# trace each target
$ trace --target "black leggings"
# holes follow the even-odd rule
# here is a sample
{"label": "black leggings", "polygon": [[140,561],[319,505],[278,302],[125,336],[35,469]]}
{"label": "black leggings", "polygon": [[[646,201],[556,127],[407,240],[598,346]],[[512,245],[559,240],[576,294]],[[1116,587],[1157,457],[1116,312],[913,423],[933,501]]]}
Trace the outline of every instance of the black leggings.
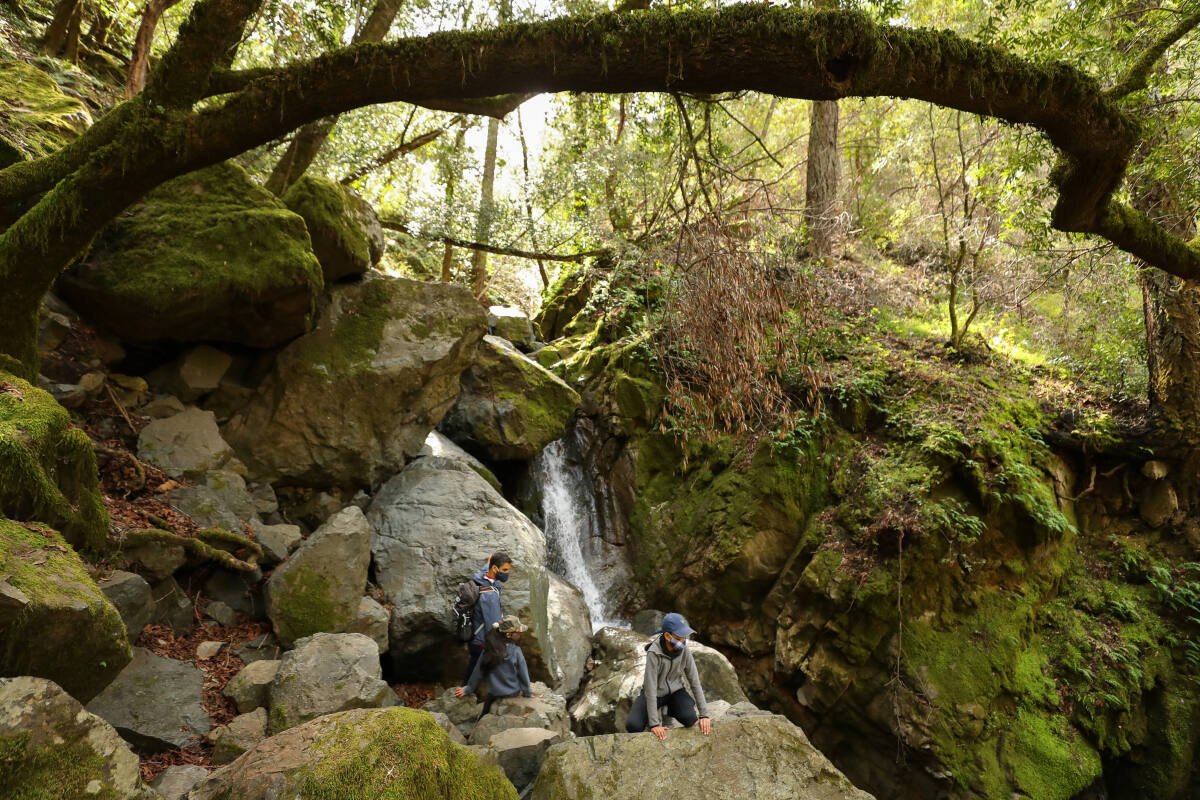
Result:
{"label": "black leggings", "polygon": [[[660,712],[665,709],[667,714],[686,727],[694,726],[698,719],[694,700],[685,689],[680,689],[670,694],[656,698],[660,706]],[[634,702],[627,717],[626,726],[627,732],[634,733],[647,730],[649,723],[645,694],[640,694]]]}

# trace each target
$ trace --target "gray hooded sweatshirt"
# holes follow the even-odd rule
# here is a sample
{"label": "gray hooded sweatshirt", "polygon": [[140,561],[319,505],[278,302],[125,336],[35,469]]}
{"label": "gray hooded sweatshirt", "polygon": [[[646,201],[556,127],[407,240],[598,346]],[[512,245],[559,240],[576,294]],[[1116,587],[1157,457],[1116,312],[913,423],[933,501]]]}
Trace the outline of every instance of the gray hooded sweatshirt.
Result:
{"label": "gray hooded sweatshirt", "polygon": [[661,634],[654,637],[646,648],[646,663],[643,690],[646,700],[649,726],[653,728],[662,724],[659,708],[660,699],[684,687],[686,682],[697,707],[699,717],[708,717],[706,701],[690,646],[673,658],[665,652]]}

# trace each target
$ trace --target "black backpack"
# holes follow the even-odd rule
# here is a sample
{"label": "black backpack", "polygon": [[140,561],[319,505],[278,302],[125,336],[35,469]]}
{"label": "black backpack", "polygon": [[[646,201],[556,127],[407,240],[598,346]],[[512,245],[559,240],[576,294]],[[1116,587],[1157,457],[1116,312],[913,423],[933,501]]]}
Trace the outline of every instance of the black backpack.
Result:
{"label": "black backpack", "polygon": [[452,603],[452,610],[454,617],[456,638],[463,642],[470,642],[474,636],[473,621],[473,612],[479,600],[480,586],[472,580],[468,580],[458,586],[455,599]]}

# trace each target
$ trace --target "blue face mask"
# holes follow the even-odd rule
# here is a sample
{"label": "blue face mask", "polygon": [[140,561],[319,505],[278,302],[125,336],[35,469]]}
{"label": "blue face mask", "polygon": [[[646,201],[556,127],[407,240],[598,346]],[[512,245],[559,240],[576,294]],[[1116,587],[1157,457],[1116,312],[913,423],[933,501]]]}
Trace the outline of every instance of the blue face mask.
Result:
{"label": "blue face mask", "polygon": [[494,580],[500,583],[505,583],[509,578],[511,573],[501,572],[497,571],[496,575]]}

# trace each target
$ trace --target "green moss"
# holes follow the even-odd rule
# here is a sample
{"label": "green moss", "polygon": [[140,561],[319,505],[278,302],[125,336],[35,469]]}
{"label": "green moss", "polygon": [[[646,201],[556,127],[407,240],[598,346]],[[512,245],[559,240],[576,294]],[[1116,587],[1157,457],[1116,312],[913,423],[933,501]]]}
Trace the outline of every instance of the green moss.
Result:
{"label": "green moss", "polygon": [[0,515],[19,520],[38,520],[61,530],[70,542],[81,548],[98,552],[106,549],[109,519],[100,496],[95,458],[90,439],[82,430],[72,427],[70,416],[48,393],[11,374],[0,372]]}
{"label": "green moss", "polygon": [[83,103],[64,94],[52,79],[36,68],[20,61],[0,60],[0,168],[19,161],[44,157],[54,152],[83,133],[91,125],[91,118]]}
{"label": "green moss", "polygon": [[287,571],[281,576],[279,588],[272,586],[269,592],[270,612],[278,635],[283,642],[290,643],[314,633],[335,631],[345,626],[352,619],[355,609],[339,605],[332,599],[332,587],[327,576],[307,567],[297,567]]}
{"label": "green moss", "polygon": [[33,524],[23,524],[0,518],[0,576],[27,598],[25,605],[0,605],[0,675],[30,675],[51,679],[84,703],[105,687],[132,656],[122,619],[89,576],[80,558],[54,530]]}
{"label": "green moss", "polygon": [[1101,760],[1095,749],[1070,728],[1062,716],[1046,717],[1023,712],[1018,713],[1013,725],[1004,735],[1003,760],[1011,771],[1016,785],[1030,797],[1048,800],[1069,800],[1100,777],[1102,770]]}
{"label": "green moss", "polygon": [[267,191],[257,186],[239,166],[226,162],[162,184],[103,231],[89,258],[60,279],[61,290],[68,301],[127,341],[229,341],[263,347],[279,345],[306,331],[315,313],[315,301],[325,284],[303,220]]}
{"label": "green moss", "polygon": [[296,355],[309,373],[324,380],[347,379],[366,371],[370,366],[382,340],[385,325],[393,315],[391,304],[403,298],[393,297],[393,283],[389,281],[376,280],[365,282],[354,289],[354,298],[337,297],[329,326],[320,327],[305,339]]}
{"label": "green moss", "polygon": [[428,713],[405,708],[394,708],[373,713],[364,723],[340,726],[312,744],[311,762],[298,776],[299,797],[305,800],[514,800],[517,792],[498,767],[482,764],[474,753],[451,741]]}
{"label": "green moss", "polygon": [[337,183],[325,178],[305,174],[289,188],[283,198],[284,205],[303,218],[313,243],[313,248],[321,264],[326,282],[330,283],[352,274],[359,274],[370,268],[372,262],[369,239],[356,217],[354,202],[362,202],[348,196],[347,190]]}
{"label": "green moss", "polygon": [[[76,740],[58,744],[41,746],[31,745],[29,734],[23,733],[12,736],[0,735],[0,785],[5,788],[4,800],[79,800],[84,797],[99,800],[126,800],[112,789],[107,777],[109,766],[104,758],[84,741]],[[89,784],[96,780],[100,785],[100,790],[94,794],[87,791]]]}

